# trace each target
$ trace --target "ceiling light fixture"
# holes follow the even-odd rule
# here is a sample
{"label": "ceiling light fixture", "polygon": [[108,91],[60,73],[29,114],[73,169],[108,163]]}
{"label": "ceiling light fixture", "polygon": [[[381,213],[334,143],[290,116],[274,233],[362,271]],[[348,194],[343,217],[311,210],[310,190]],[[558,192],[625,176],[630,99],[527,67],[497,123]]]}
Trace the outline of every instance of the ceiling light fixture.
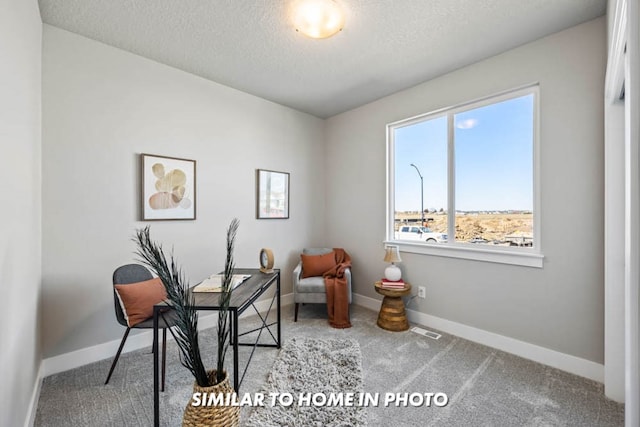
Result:
{"label": "ceiling light fixture", "polygon": [[293,5],[293,22],[296,30],[312,38],[320,39],[327,38],[342,30],[345,22],[345,18],[344,13],[340,6],[333,0],[297,0]]}

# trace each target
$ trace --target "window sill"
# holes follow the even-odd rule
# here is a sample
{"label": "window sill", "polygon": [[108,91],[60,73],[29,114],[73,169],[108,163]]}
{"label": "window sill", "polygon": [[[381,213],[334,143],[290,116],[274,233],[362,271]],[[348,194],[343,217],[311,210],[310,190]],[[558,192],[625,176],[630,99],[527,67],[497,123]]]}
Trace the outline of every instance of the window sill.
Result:
{"label": "window sill", "polygon": [[415,243],[406,241],[390,240],[385,240],[384,244],[391,244],[399,246],[401,252],[447,257],[471,260],[514,265],[538,268],[543,268],[544,256],[528,248],[512,249],[505,249],[481,247],[469,247],[465,244],[437,244]]}

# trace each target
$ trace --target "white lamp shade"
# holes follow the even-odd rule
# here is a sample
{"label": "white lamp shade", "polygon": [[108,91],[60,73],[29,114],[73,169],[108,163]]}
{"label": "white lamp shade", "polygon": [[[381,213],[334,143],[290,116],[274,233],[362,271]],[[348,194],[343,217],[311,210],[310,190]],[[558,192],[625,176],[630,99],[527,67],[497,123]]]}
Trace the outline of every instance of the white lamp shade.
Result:
{"label": "white lamp shade", "polygon": [[384,261],[392,263],[401,262],[401,258],[399,252],[399,247],[395,245],[390,245],[386,247],[386,251]]}

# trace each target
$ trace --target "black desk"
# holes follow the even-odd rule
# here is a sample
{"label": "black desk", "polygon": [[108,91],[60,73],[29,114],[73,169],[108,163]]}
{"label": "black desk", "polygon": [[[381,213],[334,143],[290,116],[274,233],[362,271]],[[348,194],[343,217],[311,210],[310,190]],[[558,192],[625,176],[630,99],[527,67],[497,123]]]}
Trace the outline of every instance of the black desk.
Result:
{"label": "black desk", "polygon": [[[233,290],[229,306],[230,324],[230,344],[233,349],[233,363],[234,367],[233,380],[234,389],[237,393],[246,372],[256,347],[272,347],[281,348],[281,311],[280,288],[280,270],[276,269],[271,273],[263,273],[258,269],[235,269],[233,274],[251,274],[249,278]],[[158,332],[158,321],[161,310],[168,306],[164,303],[154,306],[153,348],[154,352],[154,425],[159,426],[159,387]],[[219,293],[194,292],[195,308],[199,310],[218,310]],[[252,330],[239,333],[239,317],[248,307],[253,307],[262,322],[261,326]],[[253,305],[259,297],[267,291],[275,283],[276,289],[268,310],[264,318]],[[239,376],[238,346],[254,346],[240,378]],[[259,331],[256,341],[251,343],[239,342],[239,338],[255,331]],[[273,337],[274,344],[257,343],[264,329]],[[277,321],[267,324],[268,315],[276,302],[277,314]],[[270,328],[273,324],[277,326],[276,336],[274,336]]]}

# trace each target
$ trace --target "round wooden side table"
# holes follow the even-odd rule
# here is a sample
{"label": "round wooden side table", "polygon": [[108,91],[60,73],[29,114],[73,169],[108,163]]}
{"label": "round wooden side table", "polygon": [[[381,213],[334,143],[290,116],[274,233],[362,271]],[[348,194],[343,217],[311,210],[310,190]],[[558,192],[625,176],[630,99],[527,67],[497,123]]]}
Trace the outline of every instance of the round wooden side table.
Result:
{"label": "round wooden side table", "polygon": [[410,294],[411,285],[406,282],[404,288],[396,289],[384,288],[381,281],[376,281],[375,286],[376,292],[384,296],[378,317],[377,324],[380,328],[391,331],[405,331],[409,329],[409,325],[406,315],[404,303],[402,297]]}

